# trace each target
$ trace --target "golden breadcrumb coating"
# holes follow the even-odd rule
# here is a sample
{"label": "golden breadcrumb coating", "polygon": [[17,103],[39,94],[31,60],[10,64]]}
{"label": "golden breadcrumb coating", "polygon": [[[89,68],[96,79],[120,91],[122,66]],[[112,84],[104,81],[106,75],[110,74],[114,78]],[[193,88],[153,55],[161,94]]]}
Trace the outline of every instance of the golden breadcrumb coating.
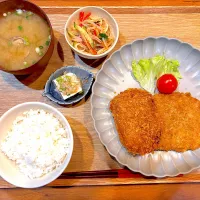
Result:
{"label": "golden breadcrumb coating", "polygon": [[153,97],[155,104],[157,108],[158,115],[162,122],[162,133],[160,139],[159,147],[156,149],[168,151],[169,150],[173,150],[178,152],[182,152],[188,150],[194,150],[200,147],[200,101],[194,98],[188,93],[185,94],[176,92],[169,95],[163,94],[157,94]]}
{"label": "golden breadcrumb coating", "polygon": [[144,90],[138,89],[129,89],[123,92],[122,92],[111,100],[110,105],[110,109],[113,115],[115,123],[119,136],[121,142],[126,148],[130,152],[134,154],[138,154],[143,155],[151,152],[158,148],[158,145],[161,133],[161,128],[158,116],[157,115],[155,104],[154,104],[152,95]]}
{"label": "golden breadcrumb coating", "polygon": [[179,152],[183,152],[189,150],[194,150],[200,147],[200,101],[194,98],[188,93],[180,93],[178,92],[170,94],[157,94],[153,96],[144,90],[138,89],[129,89],[123,92],[122,92],[111,100],[110,105],[110,109],[112,113],[119,136],[121,142],[128,151],[134,154],[138,154],[142,155],[158,150],[162,150],[166,151],[173,150]]}

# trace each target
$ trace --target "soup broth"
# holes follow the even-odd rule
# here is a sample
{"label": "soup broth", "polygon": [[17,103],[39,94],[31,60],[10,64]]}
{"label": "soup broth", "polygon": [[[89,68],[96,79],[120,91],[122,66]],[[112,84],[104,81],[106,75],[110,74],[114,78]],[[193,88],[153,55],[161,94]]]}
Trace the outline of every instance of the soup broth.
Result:
{"label": "soup broth", "polygon": [[20,70],[26,68],[35,63],[45,54],[47,50],[50,43],[51,38],[50,33],[50,29],[47,23],[41,17],[36,14],[29,11],[21,10],[17,10],[15,11],[2,14],[4,15],[0,19],[0,66],[7,70]]}

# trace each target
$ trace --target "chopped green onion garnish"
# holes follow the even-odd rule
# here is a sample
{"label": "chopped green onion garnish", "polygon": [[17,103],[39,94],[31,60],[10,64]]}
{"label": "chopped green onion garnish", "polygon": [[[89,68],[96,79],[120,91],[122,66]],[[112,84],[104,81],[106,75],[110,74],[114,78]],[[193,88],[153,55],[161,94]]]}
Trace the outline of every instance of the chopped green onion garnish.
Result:
{"label": "chopped green onion garnish", "polygon": [[[65,91],[66,89],[66,87],[61,87],[61,89],[60,87],[61,91]],[[67,93],[67,95],[68,95],[68,94]]]}
{"label": "chopped green onion garnish", "polygon": [[46,46],[49,46],[50,42],[51,41],[47,41],[45,42]]}
{"label": "chopped green onion garnish", "polygon": [[25,45],[28,46],[31,44],[29,42],[25,42]]}
{"label": "chopped green onion garnish", "polygon": [[51,40],[51,35],[49,35],[48,39]]}
{"label": "chopped green onion garnish", "polygon": [[22,63],[25,65],[23,66],[27,66],[28,63],[26,61]]}
{"label": "chopped green onion garnish", "polygon": [[12,46],[12,41],[8,41],[8,46]]}
{"label": "chopped green onion garnish", "polygon": [[11,15],[11,12],[6,13],[9,15]]}
{"label": "chopped green onion garnish", "polygon": [[18,26],[18,30],[21,31],[23,30],[23,27],[22,26]]}
{"label": "chopped green onion garnish", "polygon": [[43,56],[43,52],[40,51],[38,54],[40,55],[38,56]]}
{"label": "chopped green onion garnish", "polygon": [[26,14],[26,19],[30,19],[28,18],[34,14],[30,11],[29,10]]}
{"label": "chopped green onion garnish", "polygon": [[40,49],[43,49],[43,46],[39,46]]}
{"label": "chopped green onion garnish", "polygon": [[32,16],[33,14],[33,12],[29,11],[27,12],[27,16]]}
{"label": "chopped green onion garnish", "polygon": [[24,43],[26,46],[30,45],[29,40],[26,36],[22,38],[24,39]]}
{"label": "chopped green onion garnish", "polygon": [[35,64],[36,62],[37,61],[32,61],[32,64]]}
{"label": "chopped green onion garnish", "polygon": [[56,77],[56,80],[60,85],[63,81],[62,77],[58,77],[57,79]]}

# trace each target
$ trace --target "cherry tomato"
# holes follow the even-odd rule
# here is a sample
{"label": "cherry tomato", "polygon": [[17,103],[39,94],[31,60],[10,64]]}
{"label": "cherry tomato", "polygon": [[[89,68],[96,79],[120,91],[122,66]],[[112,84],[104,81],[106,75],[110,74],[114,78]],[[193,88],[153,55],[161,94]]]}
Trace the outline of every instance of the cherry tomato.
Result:
{"label": "cherry tomato", "polygon": [[169,74],[165,74],[161,76],[157,81],[157,87],[160,93],[170,94],[175,91],[178,85],[178,81],[177,80],[174,76],[175,75]]}

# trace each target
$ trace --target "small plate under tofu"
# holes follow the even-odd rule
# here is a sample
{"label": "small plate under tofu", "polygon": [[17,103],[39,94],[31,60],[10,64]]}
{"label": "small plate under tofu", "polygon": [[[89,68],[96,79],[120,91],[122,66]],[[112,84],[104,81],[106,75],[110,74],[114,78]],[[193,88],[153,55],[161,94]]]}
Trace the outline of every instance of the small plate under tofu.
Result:
{"label": "small plate under tofu", "polygon": [[[85,69],[79,67],[73,66],[69,66],[67,67],[63,67],[55,71],[49,78],[45,86],[44,93],[43,91],[43,96],[45,96],[56,103],[60,104],[61,105],[68,105],[73,104],[78,102],[85,97],[88,93],[93,83],[94,78],[93,74],[89,71]],[[72,82],[78,82],[74,85],[77,85],[76,90],[75,90],[71,92],[65,92],[59,91],[60,83],[58,83],[63,81],[59,79],[61,79],[66,78],[66,74]]]}

